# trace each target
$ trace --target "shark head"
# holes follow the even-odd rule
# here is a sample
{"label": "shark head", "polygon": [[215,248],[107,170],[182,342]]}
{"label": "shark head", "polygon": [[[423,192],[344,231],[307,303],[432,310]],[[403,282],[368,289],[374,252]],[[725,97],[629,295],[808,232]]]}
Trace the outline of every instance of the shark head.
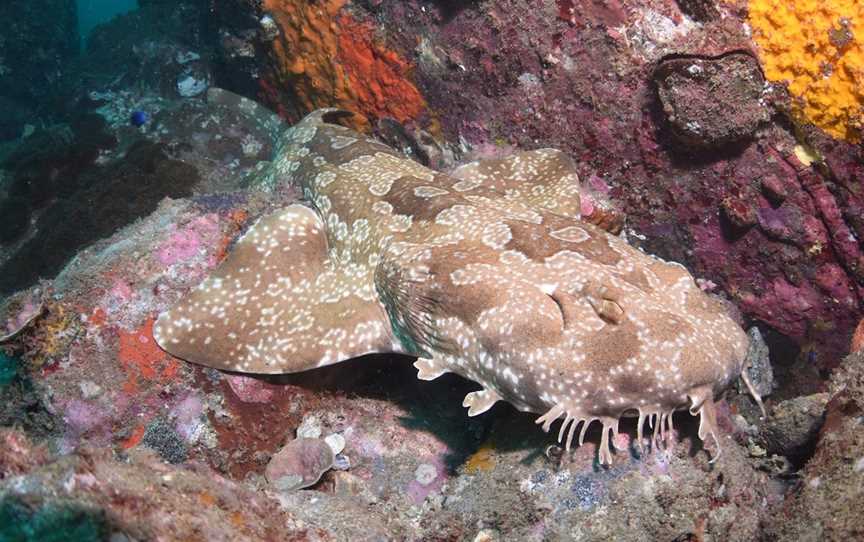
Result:
{"label": "shark head", "polygon": [[[568,429],[567,447],[580,420],[585,428],[596,419],[604,424],[604,441],[623,415],[639,418],[640,442],[642,422],[652,418],[661,432],[670,427],[672,411],[684,408],[703,414],[703,435],[716,434],[712,406],[713,395],[741,373],[747,346],[747,336],[728,314],[723,303],[706,295],[682,266],[651,257],[591,225],[579,224],[545,212],[538,224],[492,214],[461,219],[462,230],[481,232],[472,240],[396,244],[388,249],[377,271],[376,284],[397,336],[407,350],[421,357],[417,364],[423,379],[451,370],[485,385],[483,390],[465,399],[471,416],[483,412],[502,399],[522,410],[546,413],[538,420],[546,428],[563,416],[562,433]],[[483,232],[498,230],[497,244],[483,241]],[[601,444],[601,460],[609,459]]]}

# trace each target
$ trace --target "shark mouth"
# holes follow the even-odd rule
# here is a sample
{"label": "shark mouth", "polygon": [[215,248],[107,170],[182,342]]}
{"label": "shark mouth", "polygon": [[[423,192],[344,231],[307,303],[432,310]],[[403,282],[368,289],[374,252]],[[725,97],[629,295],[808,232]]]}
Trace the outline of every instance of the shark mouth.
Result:
{"label": "shark mouth", "polygon": [[[672,416],[676,410],[685,408],[685,405],[667,410],[651,410],[639,408],[627,409],[618,417],[608,416],[587,416],[568,408],[566,404],[560,403],[551,408],[534,422],[548,433],[552,424],[563,416],[563,420],[558,433],[558,442],[564,444],[565,449],[569,451],[575,436],[577,426],[581,425],[577,442],[581,447],[590,424],[596,421],[602,424],[601,440],[598,450],[599,462],[603,465],[611,465],[613,460],[612,447],[619,451],[624,451],[614,442],[619,432],[619,421],[624,415],[635,410],[638,414],[637,427],[637,447],[644,454],[643,433],[646,421],[652,433],[651,443],[665,443],[669,434],[674,430]],[[703,442],[711,435],[716,448],[714,455],[710,462],[715,462],[720,455],[721,449],[711,388],[697,388],[687,395],[690,405],[686,407],[691,414],[700,418],[698,436]]]}

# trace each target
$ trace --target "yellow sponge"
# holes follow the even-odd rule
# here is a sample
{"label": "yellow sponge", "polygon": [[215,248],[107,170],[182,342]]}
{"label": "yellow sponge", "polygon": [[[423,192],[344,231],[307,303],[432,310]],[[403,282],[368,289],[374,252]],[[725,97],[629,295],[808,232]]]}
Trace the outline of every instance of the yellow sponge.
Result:
{"label": "yellow sponge", "polygon": [[834,137],[853,142],[861,141],[864,128],[864,0],[751,0],[749,4],[749,20],[756,42],[759,46],[766,76],[771,81],[786,82],[795,101],[794,111],[799,122],[811,122]]}

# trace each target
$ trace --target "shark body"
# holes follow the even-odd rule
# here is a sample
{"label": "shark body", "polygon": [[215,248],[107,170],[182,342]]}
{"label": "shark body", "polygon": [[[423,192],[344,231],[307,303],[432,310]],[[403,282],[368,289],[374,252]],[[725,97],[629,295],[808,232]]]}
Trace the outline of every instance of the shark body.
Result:
{"label": "shark body", "polygon": [[555,421],[563,418],[558,437],[569,448],[580,423],[579,444],[593,420],[602,423],[600,462],[611,463],[610,436],[615,436],[621,416],[637,416],[639,445],[646,419],[660,433],[671,428],[671,413],[682,408],[700,416],[699,438],[717,437],[712,396],[743,372],[747,337],[719,303],[702,292],[684,267],[644,254],[621,239],[580,220],[579,183],[572,160],[552,148],[524,152],[502,159],[470,163],[448,175],[428,169],[377,141],[331,122],[345,112],[319,109],[281,135],[273,163],[255,179],[256,188],[268,190],[286,182],[302,188],[305,201],[262,217],[241,237],[223,263],[177,305],[158,317],[153,338],[169,353],[192,362],[230,371],[265,374],[299,372],[375,352],[392,352],[417,356],[418,378],[430,380],[451,371],[484,386],[464,397],[469,416],[480,415],[501,399],[521,410],[542,414],[537,421],[547,432]]}

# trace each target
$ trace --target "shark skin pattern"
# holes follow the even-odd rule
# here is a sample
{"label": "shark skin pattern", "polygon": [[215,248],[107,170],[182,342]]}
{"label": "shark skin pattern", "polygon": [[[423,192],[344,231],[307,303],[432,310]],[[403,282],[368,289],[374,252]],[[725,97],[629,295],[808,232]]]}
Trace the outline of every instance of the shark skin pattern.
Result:
{"label": "shark skin pattern", "polygon": [[419,379],[430,380],[450,371],[481,384],[483,388],[464,397],[469,416],[480,415],[501,399],[521,410],[542,414],[536,421],[546,431],[561,418],[558,440],[569,450],[578,425],[580,446],[592,421],[603,425],[598,459],[608,465],[621,416],[636,416],[639,448],[646,420],[656,440],[672,427],[672,412],[683,408],[700,417],[698,437],[712,436],[719,449],[713,397],[743,372],[748,339],[720,302],[703,293],[683,266],[642,253],[621,239],[580,220],[579,183],[572,160],[552,148],[521,152],[507,158],[471,163],[448,175],[426,168],[385,145],[332,122],[350,112],[318,109],[280,136],[273,161],[250,182],[252,189],[273,190],[282,182],[301,186],[306,204],[291,205],[261,218],[240,238],[220,267],[155,322],[154,339],[168,353],[191,362],[228,371],[264,374],[294,373],[379,351],[415,355]]}

